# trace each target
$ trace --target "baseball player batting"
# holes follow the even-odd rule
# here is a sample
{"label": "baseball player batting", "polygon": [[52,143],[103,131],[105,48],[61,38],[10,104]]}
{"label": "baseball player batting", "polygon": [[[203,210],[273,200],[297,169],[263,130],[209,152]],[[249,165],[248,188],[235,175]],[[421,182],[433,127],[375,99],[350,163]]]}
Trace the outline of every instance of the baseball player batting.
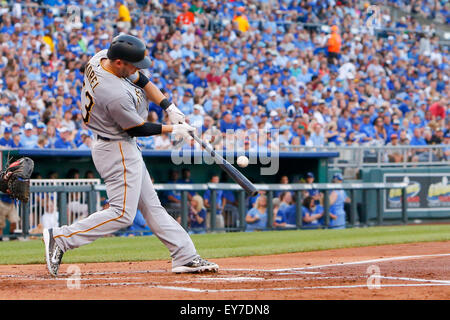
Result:
{"label": "baseball player batting", "polygon": [[[95,141],[91,149],[93,161],[106,186],[106,190],[110,205],[108,209],[97,212],[71,225],[43,230],[47,268],[51,275],[56,276],[64,253],[68,250],[73,249],[92,242],[98,238],[112,233],[132,224],[137,210],[141,211],[150,228],[169,250],[172,258],[172,273],[184,273],[210,271],[218,272],[218,265],[201,258],[197,253],[189,234],[167,212],[162,206],[155,190],[139,149],[135,137],[156,135],[163,133],[173,133],[180,137],[191,139],[191,134],[195,132],[194,128],[185,123],[185,116],[174,104],[169,102],[157,87],[139,70],[150,67],[150,59],[146,55],[146,46],[141,40],[131,35],[121,34],[112,40],[109,49],[98,52],[86,65],[83,86],[81,94],[83,120],[87,127],[91,129],[95,136]],[[164,125],[147,122],[149,100],[157,104],[166,111],[172,125]]]}

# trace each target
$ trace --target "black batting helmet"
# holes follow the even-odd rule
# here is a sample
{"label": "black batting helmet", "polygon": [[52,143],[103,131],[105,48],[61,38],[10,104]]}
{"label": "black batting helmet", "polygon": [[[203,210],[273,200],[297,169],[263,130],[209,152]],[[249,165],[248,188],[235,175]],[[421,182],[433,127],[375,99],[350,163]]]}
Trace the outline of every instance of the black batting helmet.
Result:
{"label": "black batting helmet", "polygon": [[130,63],[136,67],[142,69],[150,67],[151,62],[148,56],[146,56],[146,47],[143,41],[131,35],[125,34],[120,34],[113,39],[107,52],[107,57],[112,60],[120,59]]}

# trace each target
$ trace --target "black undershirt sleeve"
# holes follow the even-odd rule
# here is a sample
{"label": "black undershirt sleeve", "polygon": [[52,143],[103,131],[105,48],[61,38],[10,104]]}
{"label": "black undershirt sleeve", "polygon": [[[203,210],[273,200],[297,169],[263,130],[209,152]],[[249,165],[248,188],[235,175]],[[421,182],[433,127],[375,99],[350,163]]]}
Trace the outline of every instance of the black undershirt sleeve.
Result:
{"label": "black undershirt sleeve", "polygon": [[138,79],[134,81],[134,84],[140,87],[140,88],[144,88],[149,81],[149,80],[142,72],[138,72]]}
{"label": "black undershirt sleeve", "polygon": [[162,124],[147,122],[146,121],[143,125],[137,126],[126,130],[126,131],[130,136],[135,137],[140,137],[147,136],[158,135],[162,133]]}

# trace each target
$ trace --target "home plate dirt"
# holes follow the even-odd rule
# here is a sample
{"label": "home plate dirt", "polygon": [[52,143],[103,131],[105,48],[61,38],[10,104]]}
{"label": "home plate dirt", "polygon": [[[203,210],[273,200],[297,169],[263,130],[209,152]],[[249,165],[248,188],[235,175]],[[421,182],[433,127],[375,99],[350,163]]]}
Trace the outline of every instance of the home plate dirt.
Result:
{"label": "home plate dirt", "polygon": [[159,299],[170,300],[193,299],[197,300],[204,299],[238,300],[257,299],[275,300],[280,299],[436,299],[450,299],[450,242],[430,242],[422,243],[380,246],[263,256],[211,259],[219,264],[221,269],[218,273],[184,274],[172,274],[169,261],[159,261],[116,263],[65,264],[61,265],[60,277],[54,278],[48,275],[45,265],[0,265],[0,299]]}

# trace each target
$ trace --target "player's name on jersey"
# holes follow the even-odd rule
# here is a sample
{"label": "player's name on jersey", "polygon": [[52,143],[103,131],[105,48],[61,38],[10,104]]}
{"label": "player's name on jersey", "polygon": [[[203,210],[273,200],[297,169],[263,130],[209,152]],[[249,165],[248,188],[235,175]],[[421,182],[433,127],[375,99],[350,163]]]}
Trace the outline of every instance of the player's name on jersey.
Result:
{"label": "player's name on jersey", "polygon": [[95,88],[99,83],[94,70],[91,64],[87,63],[87,65],[85,69],[86,78],[89,82],[92,89],[94,91]]}

